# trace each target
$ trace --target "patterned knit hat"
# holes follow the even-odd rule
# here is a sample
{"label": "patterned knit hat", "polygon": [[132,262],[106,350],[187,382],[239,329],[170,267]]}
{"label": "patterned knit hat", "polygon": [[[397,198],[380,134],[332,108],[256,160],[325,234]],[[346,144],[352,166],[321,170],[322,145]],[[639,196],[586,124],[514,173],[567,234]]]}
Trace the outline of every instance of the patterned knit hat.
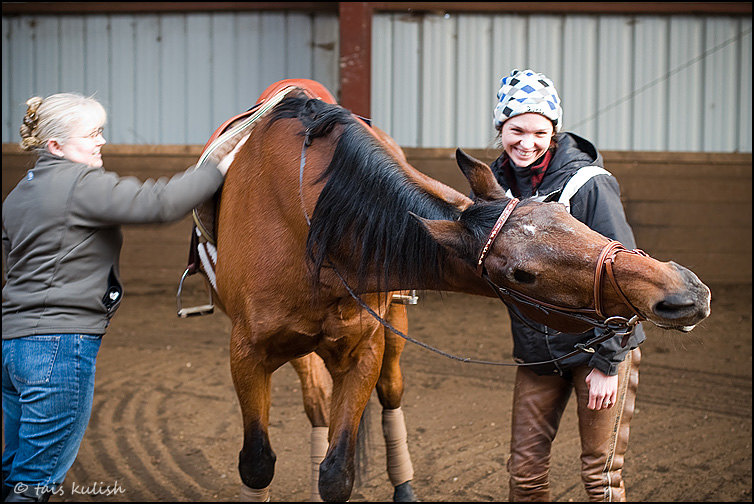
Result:
{"label": "patterned knit hat", "polygon": [[522,71],[515,69],[509,75],[501,79],[501,87],[497,93],[498,102],[494,110],[494,126],[498,130],[506,120],[517,115],[530,112],[539,113],[552,121],[556,133],[560,130],[562,123],[562,111],[560,99],[552,81],[543,74],[535,72],[529,69]]}

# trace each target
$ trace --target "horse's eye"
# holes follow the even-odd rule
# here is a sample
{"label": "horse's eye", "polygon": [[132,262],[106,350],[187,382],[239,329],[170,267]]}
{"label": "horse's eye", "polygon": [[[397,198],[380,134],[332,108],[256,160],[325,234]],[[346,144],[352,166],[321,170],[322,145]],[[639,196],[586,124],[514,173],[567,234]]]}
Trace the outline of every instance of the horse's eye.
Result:
{"label": "horse's eye", "polygon": [[527,284],[535,282],[535,275],[523,270],[515,269],[513,273],[513,278],[518,282]]}

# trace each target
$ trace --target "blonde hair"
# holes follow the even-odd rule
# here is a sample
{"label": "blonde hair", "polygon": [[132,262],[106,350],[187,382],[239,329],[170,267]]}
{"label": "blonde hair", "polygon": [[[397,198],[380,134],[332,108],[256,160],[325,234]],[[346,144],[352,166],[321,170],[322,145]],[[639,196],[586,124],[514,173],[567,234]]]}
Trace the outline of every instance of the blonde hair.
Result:
{"label": "blonde hair", "polygon": [[36,96],[26,100],[27,110],[20,128],[21,141],[18,145],[25,151],[44,149],[49,139],[56,139],[63,143],[70,138],[74,129],[82,118],[86,110],[93,110],[101,115],[103,125],[106,118],[106,113],[103,106],[95,99],[75,93],[60,93],[44,98]]}

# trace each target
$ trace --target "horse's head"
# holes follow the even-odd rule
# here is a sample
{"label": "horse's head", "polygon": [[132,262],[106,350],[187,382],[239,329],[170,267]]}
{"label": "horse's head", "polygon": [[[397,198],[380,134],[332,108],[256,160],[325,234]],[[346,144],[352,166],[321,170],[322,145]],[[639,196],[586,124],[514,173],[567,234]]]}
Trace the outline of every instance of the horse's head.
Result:
{"label": "horse's head", "polygon": [[[589,326],[578,320],[580,316],[591,313],[600,319],[615,316],[629,318],[635,315],[651,321],[660,327],[688,331],[710,314],[710,291],[691,271],[673,262],[661,262],[641,253],[627,251],[571,216],[564,206],[558,203],[526,200],[518,205],[490,242],[491,231],[509,201],[487,165],[469,156],[458,149],[457,160],[478,199],[474,205],[465,210],[458,221],[420,220],[435,240],[497,287],[506,300],[514,303],[529,317],[556,329],[573,332],[586,330]],[[480,250],[490,241],[487,254],[480,262]],[[577,315],[564,317],[563,312]]]}

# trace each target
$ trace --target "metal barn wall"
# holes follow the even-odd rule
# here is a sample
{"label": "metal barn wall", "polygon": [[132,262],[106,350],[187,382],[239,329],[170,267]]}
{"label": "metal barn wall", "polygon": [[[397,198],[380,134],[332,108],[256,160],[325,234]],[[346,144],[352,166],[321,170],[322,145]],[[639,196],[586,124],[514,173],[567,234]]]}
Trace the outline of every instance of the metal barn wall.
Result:
{"label": "metal barn wall", "polygon": [[96,96],[110,113],[105,136],[111,144],[204,144],[216,127],[230,117],[247,109],[268,85],[285,78],[307,78],[319,81],[335,94],[338,83],[338,18],[335,13],[280,12],[206,13],[140,15],[23,16],[3,18],[2,72],[2,142],[20,141],[18,130],[26,108],[24,103],[31,96],[73,91]]}
{"label": "metal barn wall", "polygon": [[[405,147],[487,147],[493,143],[492,112],[500,78],[512,68],[531,67],[554,78],[564,103],[564,127],[591,139],[603,150],[722,152],[752,152],[751,17],[739,16],[616,15],[415,14],[374,12],[372,30],[372,119]],[[332,12],[252,12],[80,15],[22,15],[3,18],[2,142],[16,143],[27,97],[69,90],[96,95],[109,110],[108,141],[117,144],[203,144],[215,128],[226,119],[251,105],[267,85],[284,78],[301,77],[319,80],[337,96],[339,91],[338,15]]]}
{"label": "metal barn wall", "polygon": [[492,113],[501,78],[514,68],[530,68],[548,75],[555,83],[564,105],[564,128],[589,138],[604,150],[752,152],[752,55],[751,18],[739,16],[595,15],[431,14],[378,13],[373,18],[372,57],[372,118],[403,146],[485,148],[493,145]]}

